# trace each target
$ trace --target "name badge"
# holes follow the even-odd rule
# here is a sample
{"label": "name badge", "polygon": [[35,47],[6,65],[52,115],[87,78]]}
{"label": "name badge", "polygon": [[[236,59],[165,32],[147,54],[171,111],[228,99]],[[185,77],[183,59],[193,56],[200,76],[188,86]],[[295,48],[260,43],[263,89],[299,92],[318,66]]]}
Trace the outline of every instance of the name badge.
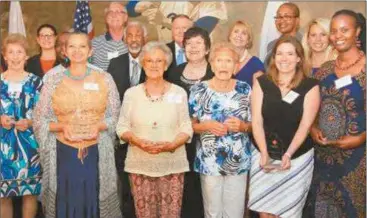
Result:
{"label": "name badge", "polygon": [[292,104],[294,101],[295,100],[296,100],[299,95],[298,93],[291,90],[290,90],[286,96],[284,96],[282,100],[288,103],[288,104]]}
{"label": "name badge", "polygon": [[98,91],[99,89],[99,85],[96,83],[84,83],[84,89],[87,90]]}
{"label": "name badge", "polygon": [[16,83],[10,82],[8,85],[8,92],[10,93],[14,93],[18,92],[18,93],[22,92],[22,84],[20,83]]}
{"label": "name badge", "polygon": [[335,80],[335,85],[336,89],[339,89],[348,85],[352,84],[352,79],[351,75],[347,75],[339,79]]}
{"label": "name badge", "polygon": [[112,60],[110,59],[114,58],[118,57],[118,51],[114,51],[116,52],[108,52],[107,55],[108,60]]}

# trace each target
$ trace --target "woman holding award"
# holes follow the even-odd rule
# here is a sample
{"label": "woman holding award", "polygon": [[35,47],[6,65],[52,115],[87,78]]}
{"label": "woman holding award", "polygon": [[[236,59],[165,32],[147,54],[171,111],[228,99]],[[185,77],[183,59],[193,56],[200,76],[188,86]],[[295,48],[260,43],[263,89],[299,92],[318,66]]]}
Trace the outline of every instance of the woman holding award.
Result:
{"label": "woman holding award", "polygon": [[139,56],[139,60],[143,67],[146,74],[146,82],[131,88],[125,92],[124,98],[116,131],[122,143],[126,141],[129,145],[125,165],[125,171],[130,173],[130,182],[135,205],[136,214],[138,218],[179,218],[181,210],[184,176],[184,172],[189,171],[189,167],[184,145],[192,136],[192,129],[187,106],[187,95],[183,88],[170,83],[163,79],[163,75],[172,61],[172,54],[170,50],[164,43],[152,41],[146,44]]}
{"label": "woman holding award", "polygon": [[75,218],[104,217],[121,217],[118,200],[116,182],[117,176],[114,167],[114,153],[113,142],[115,125],[118,117],[119,105],[119,98],[117,90],[112,78],[109,74],[93,70],[87,67],[87,60],[92,55],[91,45],[87,35],[83,33],[71,33],[65,45],[65,52],[70,64],[65,70],[44,76],[45,85],[41,93],[40,101],[35,110],[34,125],[36,136],[40,145],[41,159],[44,171],[42,196],[46,211],[46,217],[71,217]]}
{"label": "woman holding award", "polygon": [[236,71],[238,66],[239,56],[233,44],[221,42],[214,45],[211,50],[209,60],[215,76],[209,80],[201,82],[192,86],[190,90],[189,107],[194,131],[201,136],[196,144],[196,155],[194,165],[194,169],[200,176],[205,215],[205,217],[221,217],[242,218],[244,214],[247,179],[248,171],[250,170],[251,158],[251,142],[248,134],[251,130],[250,96],[251,92],[251,88],[249,84],[232,78]]}
{"label": "woman holding award", "polygon": [[12,197],[21,197],[23,202],[22,209],[23,217],[35,217],[37,210],[37,195],[39,195],[41,190],[41,168],[39,158],[38,147],[32,127],[32,112],[38,100],[42,84],[41,78],[29,72],[24,71],[24,66],[28,57],[27,54],[28,46],[26,38],[20,34],[9,34],[4,40],[2,46],[2,53],[6,62],[8,67],[6,71],[0,74],[0,159],[0,206],[1,210],[0,217],[5,218],[9,218],[13,217],[13,210]]}
{"label": "woman holding award", "polygon": [[358,24],[358,16],[354,11],[342,10],[335,13],[332,18],[330,28],[330,42],[339,54],[336,60],[327,62],[322,66],[314,77],[320,81],[321,93],[321,105],[318,119],[313,126],[311,134],[316,143],[315,148],[315,166],[314,177],[311,189],[312,217],[366,217],[366,93],[366,58],[364,53],[359,50],[355,40],[362,28]]}
{"label": "woman holding award", "polygon": [[312,147],[313,143],[308,133],[317,113],[320,102],[319,87],[316,80],[305,77],[308,70],[306,66],[303,48],[296,38],[288,36],[283,36],[276,42],[271,58],[268,73],[257,78],[254,83],[252,99],[252,120],[253,132],[259,151],[254,150],[250,175],[249,208],[254,211],[260,212],[260,217],[301,217],[303,208],[312,179],[314,151]]}

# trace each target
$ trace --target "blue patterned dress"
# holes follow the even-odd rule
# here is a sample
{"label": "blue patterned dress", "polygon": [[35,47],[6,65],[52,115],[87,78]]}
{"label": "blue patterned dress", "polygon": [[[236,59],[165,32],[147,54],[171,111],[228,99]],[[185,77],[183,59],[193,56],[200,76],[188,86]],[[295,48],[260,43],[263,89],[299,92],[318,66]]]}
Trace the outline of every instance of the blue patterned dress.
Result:
{"label": "blue patterned dress", "polygon": [[[209,132],[200,134],[200,139],[197,145],[197,151],[194,166],[194,170],[201,174],[213,176],[224,175],[239,175],[245,173],[250,169],[251,157],[251,142],[247,133],[241,132],[229,132],[227,135],[219,137]],[[236,117],[243,121],[247,122],[251,121],[250,106],[250,98],[251,88],[246,82],[236,81],[235,90],[225,93],[216,92],[209,87],[208,80],[193,86],[190,90],[189,106],[190,116],[196,118],[200,122],[208,120],[214,120],[222,123],[231,116]]]}
{"label": "blue patterned dress", "polygon": [[[361,144],[360,146],[350,149],[342,149],[333,145],[329,146],[323,146],[315,145],[315,166],[313,182],[310,193],[312,209],[312,217],[331,217],[335,218],[344,217],[362,218],[366,217],[366,144]],[[336,89],[334,83],[338,78],[334,71],[335,67],[335,61],[331,61],[324,64],[320,70],[316,73],[315,77],[320,80],[321,100],[321,104],[318,121],[319,127],[323,132],[324,136],[330,140],[338,138],[345,135],[358,135],[366,131],[366,72],[361,72],[356,76],[352,77],[352,84]]]}
{"label": "blue patterned dress", "polygon": [[[41,190],[41,170],[38,151],[38,145],[34,136],[32,127],[23,132],[18,130],[13,127],[10,130],[0,127],[0,132],[1,136],[0,141],[0,157],[1,162],[0,167],[1,171],[0,178],[0,197],[9,197],[29,195],[39,195]],[[24,80],[15,85],[3,78],[3,74],[1,74],[0,89],[0,115],[5,115],[14,117],[16,121],[22,119],[32,119],[32,112],[38,99],[42,85],[42,80],[33,74],[29,73]]]}

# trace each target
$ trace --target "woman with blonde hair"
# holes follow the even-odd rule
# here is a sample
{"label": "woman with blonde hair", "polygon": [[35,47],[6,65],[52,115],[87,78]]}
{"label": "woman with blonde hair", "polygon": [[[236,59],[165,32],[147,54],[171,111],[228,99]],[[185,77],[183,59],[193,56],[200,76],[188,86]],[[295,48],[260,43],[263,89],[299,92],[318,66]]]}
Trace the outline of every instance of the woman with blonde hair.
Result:
{"label": "woman with blonde hair", "polygon": [[324,63],[330,60],[335,60],[337,56],[337,53],[329,42],[329,35],[330,33],[329,28],[330,24],[330,20],[325,18],[317,18],[312,20],[308,25],[305,33],[302,39],[302,45],[304,49],[306,61],[312,69],[312,75],[314,75],[321,66]]}
{"label": "woman with blonde hair", "polygon": [[252,29],[249,23],[242,21],[236,21],[229,30],[228,35],[228,40],[231,44],[235,46],[237,53],[240,55],[239,60],[239,64],[235,74],[235,78],[241,81],[246,81],[252,88],[253,79],[263,74],[265,71],[264,65],[258,57],[252,55],[249,51],[253,45],[253,36]]}

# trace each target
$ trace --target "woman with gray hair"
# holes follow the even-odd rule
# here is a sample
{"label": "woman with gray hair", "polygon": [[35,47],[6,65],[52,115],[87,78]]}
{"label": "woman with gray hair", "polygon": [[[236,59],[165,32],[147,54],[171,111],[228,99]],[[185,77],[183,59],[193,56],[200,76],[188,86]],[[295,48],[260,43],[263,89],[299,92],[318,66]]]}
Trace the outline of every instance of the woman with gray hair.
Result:
{"label": "woman with gray hair", "polygon": [[163,42],[149,42],[144,46],[139,58],[146,74],[146,81],[139,85],[132,87],[125,92],[124,98],[116,131],[121,140],[121,145],[125,142],[129,144],[125,166],[125,171],[130,173],[130,179],[137,217],[141,218],[170,217],[168,218],[180,217],[184,177],[184,172],[189,170],[184,144],[192,137],[192,129],[187,106],[187,94],[183,89],[164,80],[163,75],[172,61],[172,54],[170,50]]}
{"label": "woman with gray hair", "polygon": [[194,170],[200,174],[205,216],[207,218],[227,217],[236,218],[242,218],[244,214],[245,202],[246,181],[251,162],[251,142],[248,134],[251,130],[250,98],[251,88],[249,84],[232,78],[236,71],[238,66],[239,56],[234,46],[229,43],[218,43],[211,49],[209,60],[215,76],[209,80],[201,82],[191,87],[190,91],[189,108],[195,133],[200,134],[200,138],[196,148],[196,156],[194,164]]}

